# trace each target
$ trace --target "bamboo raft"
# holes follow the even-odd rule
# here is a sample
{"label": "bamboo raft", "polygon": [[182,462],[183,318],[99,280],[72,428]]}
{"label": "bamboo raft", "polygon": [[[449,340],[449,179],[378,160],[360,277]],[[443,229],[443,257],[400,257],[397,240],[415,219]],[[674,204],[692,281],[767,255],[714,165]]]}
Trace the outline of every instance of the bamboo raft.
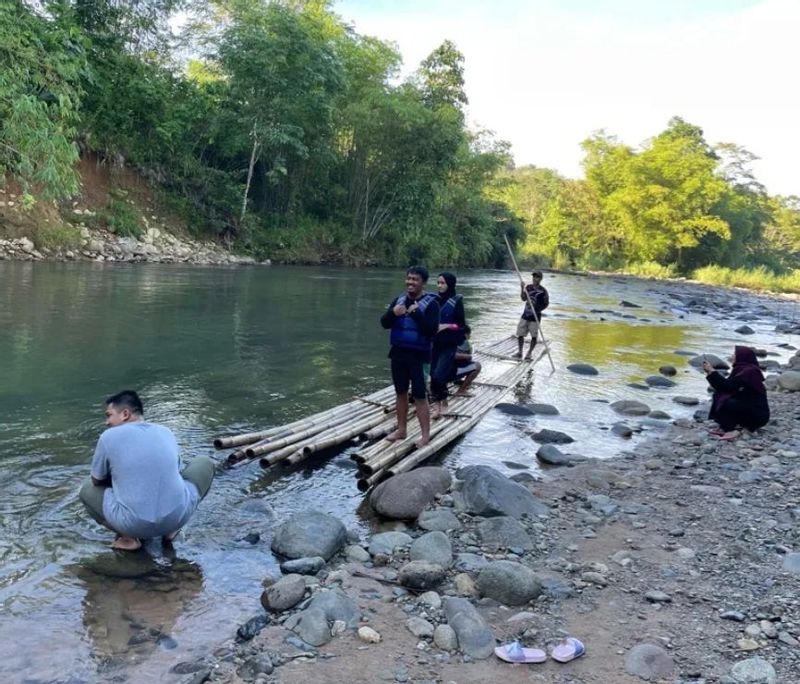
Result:
{"label": "bamboo raft", "polygon": [[473,358],[481,361],[483,368],[481,375],[471,384],[469,396],[450,396],[448,411],[431,423],[430,442],[420,449],[415,446],[420,434],[412,403],[409,408],[407,439],[391,442],[383,438],[396,429],[394,389],[391,385],[370,394],[290,423],[260,431],[214,439],[216,449],[235,449],[226,458],[225,467],[234,468],[257,459],[263,469],[281,462],[297,465],[318,452],[338,446],[354,443],[360,447],[349,457],[359,465],[357,485],[360,491],[366,491],[384,479],[411,470],[475,426],[486,413],[503,399],[529,372],[542,355],[534,361],[523,361],[513,356],[517,350],[517,337],[509,337],[474,351]]}

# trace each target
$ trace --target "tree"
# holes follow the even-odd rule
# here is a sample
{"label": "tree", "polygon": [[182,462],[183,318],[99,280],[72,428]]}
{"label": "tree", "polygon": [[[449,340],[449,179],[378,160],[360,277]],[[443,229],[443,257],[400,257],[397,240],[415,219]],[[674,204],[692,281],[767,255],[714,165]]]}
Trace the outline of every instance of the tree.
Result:
{"label": "tree", "polygon": [[49,199],[68,197],[78,191],[78,179],[74,167],[78,157],[78,149],[75,143],[78,114],[82,93],[80,81],[86,67],[84,43],[79,32],[58,18],[37,15],[19,1],[0,5],[0,173],[9,172],[21,185],[25,194],[37,189],[40,195]]}

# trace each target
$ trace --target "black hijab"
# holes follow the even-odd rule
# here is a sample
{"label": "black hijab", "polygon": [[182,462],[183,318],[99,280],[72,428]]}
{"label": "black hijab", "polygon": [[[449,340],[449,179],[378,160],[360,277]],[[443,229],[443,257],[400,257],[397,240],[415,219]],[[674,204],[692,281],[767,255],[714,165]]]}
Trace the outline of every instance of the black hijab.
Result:
{"label": "black hijab", "polygon": [[764,394],[766,391],[763,381],[763,375],[759,367],[756,355],[753,349],[749,347],[736,345],[734,352],[734,357],[731,377],[735,377],[739,379],[749,388],[758,393]]}
{"label": "black hijab", "polygon": [[437,282],[439,277],[440,278],[444,279],[447,284],[447,290],[443,293],[439,293],[439,297],[440,303],[443,303],[456,295],[456,288],[457,278],[453,273],[447,272],[442,272],[437,277]]}

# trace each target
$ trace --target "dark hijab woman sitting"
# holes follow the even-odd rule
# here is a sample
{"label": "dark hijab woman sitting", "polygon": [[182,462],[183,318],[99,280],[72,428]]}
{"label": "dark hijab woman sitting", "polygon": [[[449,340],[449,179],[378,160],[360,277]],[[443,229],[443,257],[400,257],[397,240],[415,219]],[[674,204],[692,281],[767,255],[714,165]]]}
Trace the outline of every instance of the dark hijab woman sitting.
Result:
{"label": "dark hijab woman sitting", "polygon": [[438,331],[434,338],[431,365],[431,399],[433,403],[432,417],[437,418],[447,407],[447,384],[454,376],[456,349],[464,340],[465,314],[462,296],[456,293],[456,276],[448,272],[441,272],[437,278],[438,298],[440,309],[440,323]]}
{"label": "dark hijab woman sitting", "polygon": [[714,432],[722,439],[731,441],[741,434],[736,428],[741,427],[753,431],[767,424],[770,414],[763,377],[753,348],[743,346],[735,346],[733,366],[730,376],[726,378],[714,370],[707,360],[703,362],[703,369],[706,373],[708,382],[714,389],[709,418],[717,422],[721,430]]}

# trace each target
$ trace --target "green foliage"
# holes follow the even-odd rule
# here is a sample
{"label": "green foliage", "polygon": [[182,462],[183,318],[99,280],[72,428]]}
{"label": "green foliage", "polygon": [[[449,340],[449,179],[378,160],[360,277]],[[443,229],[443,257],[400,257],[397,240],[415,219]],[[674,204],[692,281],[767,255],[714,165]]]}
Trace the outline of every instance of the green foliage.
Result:
{"label": "green foliage", "polygon": [[142,236],[143,232],[142,224],[138,213],[126,198],[126,194],[122,191],[112,191],[112,198],[103,216],[108,225],[109,230],[121,237],[131,237],[138,238]]}
{"label": "green foliage", "polygon": [[[260,256],[296,262],[409,263],[416,260],[443,266],[502,266],[506,261],[505,235],[524,257],[540,265],[596,270],[621,269],[643,275],[665,276],[712,264],[735,268],[764,266],[782,277],[800,265],[800,200],[769,197],[750,169],[755,156],[731,142],[710,147],[699,127],[677,118],[637,149],[600,131],[583,142],[585,179],[573,180],[534,166],[513,170],[508,146],[486,132],[470,132],[465,125],[464,57],[450,40],[436,47],[405,82],[398,82],[400,56],[393,44],[357,33],[332,12],[329,0],[213,0],[210,4],[179,0],[43,0],[38,3],[6,3],[0,6],[0,169],[20,181],[24,196],[64,197],[78,190],[74,167],[78,145],[110,163],[131,165],[162,190],[168,204],[183,213],[195,235],[217,237]],[[125,197],[115,196],[99,219],[119,235],[138,236],[143,228]],[[188,26],[177,45],[170,30],[170,17],[178,9],[188,11]],[[177,62],[192,54],[183,69]]]}
{"label": "green foliage", "polygon": [[37,223],[30,237],[38,249],[61,250],[78,249],[82,243],[82,237],[80,229],[74,226],[67,224],[57,224]]}
{"label": "green foliage", "polygon": [[693,279],[709,284],[728,287],[738,287],[755,290],[779,292],[800,293],[800,268],[783,275],[777,275],[762,265],[752,269],[731,269],[719,266],[707,266],[694,271],[692,275]]}
{"label": "green foliage", "polygon": [[0,174],[8,172],[19,182],[24,191],[34,190],[46,199],[64,198],[76,193],[79,181],[73,167],[79,155],[75,143],[77,112],[81,95],[80,79],[85,67],[84,48],[79,31],[59,21],[36,15],[22,2],[7,2],[0,4]]}
{"label": "green foliage", "polygon": [[622,270],[625,274],[633,275],[645,278],[662,279],[674,278],[677,274],[677,269],[675,265],[664,265],[650,261],[645,262],[635,262],[630,264],[626,264]]}

